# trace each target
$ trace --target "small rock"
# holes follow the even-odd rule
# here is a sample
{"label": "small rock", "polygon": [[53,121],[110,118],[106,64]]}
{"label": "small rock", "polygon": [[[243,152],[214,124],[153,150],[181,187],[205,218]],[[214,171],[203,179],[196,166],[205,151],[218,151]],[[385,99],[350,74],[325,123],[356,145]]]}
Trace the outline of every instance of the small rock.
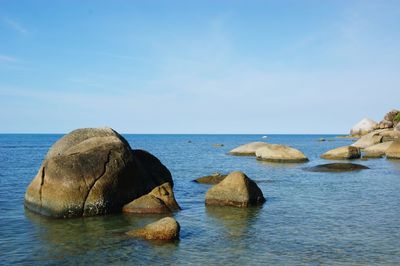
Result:
{"label": "small rock", "polygon": [[363,165],[350,163],[332,163],[328,164],[325,164],[319,165],[312,167],[306,169],[313,172],[340,172],[357,171],[365,169],[369,169],[369,168]]}
{"label": "small rock", "polygon": [[179,239],[180,227],[179,223],[175,219],[171,217],[166,217],[155,222],[147,225],[143,228],[130,231],[126,233],[128,236],[142,238],[148,240],[157,240],[166,241],[175,240]]}
{"label": "small rock", "polygon": [[215,143],[217,144],[212,144],[213,147],[223,147],[224,145],[225,144],[221,144]]}
{"label": "small rock", "polygon": [[181,209],[175,199],[172,187],[169,183],[165,183],[155,188],[148,194],[136,199],[129,203],[123,206],[123,212],[128,213],[135,213],[146,214],[153,213],[157,214],[162,213],[168,213]]}
{"label": "small rock", "polygon": [[201,177],[194,180],[192,181],[194,182],[204,184],[217,184],[221,182],[227,175],[222,174],[217,172],[218,173],[214,173],[211,175]]}
{"label": "small rock", "polygon": [[351,146],[344,146],[329,151],[320,156],[324,159],[337,160],[356,159],[361,157],[361,154],[359,149],[355,147]]}
{"label": "small rock", "polygon": [[265,199],[262,192],[255,182],[246,176],[244,173],[238,171],[231,173],[223,180],[218,184],[209,189],[206,194],[205,201],[206,205],[225,206],[247,207],[251,205],[256,205],[264,203]]}
{"label": "small rock", "polygon": [[326,141],[326,139],[324,138],[320,138],[319,141],[322,142]]}

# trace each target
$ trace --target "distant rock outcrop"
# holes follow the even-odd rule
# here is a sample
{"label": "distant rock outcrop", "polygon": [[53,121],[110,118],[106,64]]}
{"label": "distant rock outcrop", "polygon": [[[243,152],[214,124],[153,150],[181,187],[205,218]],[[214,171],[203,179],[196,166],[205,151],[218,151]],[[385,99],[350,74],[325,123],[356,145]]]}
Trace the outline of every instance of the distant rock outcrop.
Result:
{"label": "distant rock outcrop", "polygon": [[368,118],[364,118],[355,125],[354,125],[350,131],[350,135],[361,136],[366,134],[374,130],[378,123]]}
{"label": "distant rock outcrop", "polygon": [[208,190],[206,194],[205,201],[206,205],[226,206],[247,207],[251,205],[256,205],[264,203],[265,199],[261,190],[254,181],[247,177],[244,173],[238,171],[230,173],[224,180],[219,183]]}
{"label": "distant rock outcrop", "polygon": [[25,199],[25,207],[37,213],[49,216],[62,218],[71,217],[100,215],[117,212],[121,212],[123,205],[149,192],[155,187],[167,182],[173,184],[171,175],[167,168],[155,157],[147,152],[138,150],[132,151],[127,141],[120,135],[110,128],[86,128],[73,131],[56,142],[49,151],[36,176],[26,190]]}

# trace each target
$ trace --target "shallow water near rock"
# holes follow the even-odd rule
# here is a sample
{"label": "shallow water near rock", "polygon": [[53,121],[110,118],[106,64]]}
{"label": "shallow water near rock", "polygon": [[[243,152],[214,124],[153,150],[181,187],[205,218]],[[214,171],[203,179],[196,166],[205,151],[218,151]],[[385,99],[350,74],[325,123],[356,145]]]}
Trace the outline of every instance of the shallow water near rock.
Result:
{"label": "shallow water near rock", "polygon": [[[23,201],[26,188],[36,173],[48,149],[61,135],[22,135],[0,135],[0,257],[3,264],[52,264],[63,265],[86,264],[205,264],[232,264],[307,265],[311,264],[360,265],[370,264],[395,265],[400,263],[400,161],[388,160],[382,158],[365,161],[351,160],[371,168],[365,171],[342,173],[322,173],[303,171],[304,168],[330,162],[319,158],[322,153],[334,148],[351,144],[352,140],[337,138],[332,135],[268,135],[267,142],[288,145],[300,150],[311,160],[307,163],[291,164],[267,163],[258,161],[253,157],[232,156],[227,154],[233,148],[252,141],[262,141],[262,135],[124,135],[134,149],[146,149],[159,158],[171,171],[175,184],[175,196],[183,211],[172,214],[181,226],[180,241],[161,243],[129,238],[123,233],[160,219],[166,215],[140,216],[121,214],[100,217],[76,218],[66,220],[45,218],[24,210]],[[267,200],[262,206],[243,209],[231,207],[205,207],[204,196],[210,186],[191,182],[195,178],[218,172],[228,173],[237,170],[243,171],[258,184]],[[213,147],[214,143],[225,144],[217,149]],[[317,142],[321,138],[334,141]]]}

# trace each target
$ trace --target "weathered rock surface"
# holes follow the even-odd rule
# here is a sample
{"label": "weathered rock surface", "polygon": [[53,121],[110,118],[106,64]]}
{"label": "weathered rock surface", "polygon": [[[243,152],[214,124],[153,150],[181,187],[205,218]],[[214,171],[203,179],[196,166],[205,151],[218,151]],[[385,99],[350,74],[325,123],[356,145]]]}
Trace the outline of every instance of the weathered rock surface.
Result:
{"label": "weathered rock surface", "polygon": [[231,173],[223,180],[218,184],[209,189],[206,194],[206,198],[205,202],[207,205],[226,206],[247,207],[251,205],[256,205],[264,203],[265,199],[262,192],[255,182],[246,176],[244,173],[238,171]]}
{"label": "weathered rock surface", "polygon": [[283,145],[273,144],[268,144],[256,150],[256,156],[258,160],[270,161],[271,162],[292,163],[303,162],[307,162],[308,158],[300,151],[291,147]]}
{"label": "weathered rock surface", "polygon": [[369,168],[363,165],[350,163],[332,163],[328,164],[325,164],[319,165],[312,167],[306,169],[313,172],[340,172],[357,171],[365,169],[369,169]]}
{"label": "weathered rock surface", "polygon": [[69,217],[101,215],[121,211],[123,205],[151,191],[154,187],[167,182],[172,183],[171,175],[167,168],[156,158],[150,154],[140,150],[132,151],[126,140],[111,128],[86,128],[73,131],[56,142],[49,151],[36,176],[28,187],[25,196],[25,206],[30,210],[40,214],[55,217]]}
{"label": "weathered rock surface", "polygon": [[320,158],[326,159],[337,160],[356,159],[361,157],[361,154],[359,149],[355,147],[351,146],[344,146],[329,151],[320,156],[322,157]]}
{"label": "weathered rock surface", "polygon": [[167,217],[147,225],[143,228],[130,231],[126,233],[128,236],[133,237],[142,238],[148,240],[155,240],[166,241],[175,240],[179,239],[180,230],[180,226],[178,222],[174,218],[170,217]]}
{"label": "weathered rock surface", "polygon": [[376,128],[384,129],[391,128],[397,125],[398,121],[395,121],[395,118],[400,112],[399,110],[394,109],[392,110],[386,114],[385,115],[382,121],[378,124]]}
{"label": "weathered rock surface", "polygon": [[386,157],[389,159],[400,159],[400,141],[394,141],[389,147],[386,151]]}
{"label": "weathered rock surface", "polygon": [[374,145],[369,147],[364,150],[364,156],[362,157],[371,158],[377,158],[382,157],[385,155],[386,151],[393,142],[394,141],[387,141],[389,142],[385,142]]}
{"label": "weathered rock surface", "polygon": [[123,212],[128,213],[137,213],[142,214],[155,213],[153,214],[160,213],[168,213],[179,210],[181,209],[175,199],[172,186],[167,182],[153,189],[150,193],[143,196],[123,206]]}
{"label": "weathered rock surface", "polygon": [[391,130],[386,130],[379,133],[380,136],[382,136],[382,142],[386,142],[391,141],[398,139],[400,139],[400,132],[395,130],[389,129]]}
{"label": "weathered rock surface", "polygon": [[264,142],[250,142],[252,143],[245,144],[235,148],[229,152],[232,155],[254,156],[256,151],[256,150],[264,146],[268,145],[268,143]]}
{"label": "weathered rock surface", "polygon": [[217,172],[218,173],[214,173],[211,175],[201,177],[194,180],[193,181],[197,183],[206,184],[217,184],[221,182],[227,175],[222,174]]}
{"label": "weathered rock surface", "polygon": [[375,145],[381,142],[383,137],[379,134],[383,131],[381,130],[377,130],[372,132],[371,132],[361,137],[361,138],[351,145],[351,146],[362,149]]}
{"label": "weathered rock surface", "polygon": [[355,125],[354,125],[350,131],[350,135],[362,136],[372,131],[376,127],[378,123],[368,118],[364,118]]}

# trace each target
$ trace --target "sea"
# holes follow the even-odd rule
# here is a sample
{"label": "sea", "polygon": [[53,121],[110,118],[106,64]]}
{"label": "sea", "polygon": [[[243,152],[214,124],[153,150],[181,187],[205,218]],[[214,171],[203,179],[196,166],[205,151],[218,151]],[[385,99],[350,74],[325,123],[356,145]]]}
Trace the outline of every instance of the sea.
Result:
{"label": "sea", "polygon": [[[24,192],[37,172],[48,150],[63,135],[49,134],[0,134],[0,264],[5,265],[239,265],[400,265],[400,162],[384,159],[352,160],[370,168],[358,172],[336,173],[322,173],[306,171],[308,167],[329,162],[318,157],[323,153],[334,148],[351,144],[353,140],[329,135],[267,135],[267,139],[260,135],[123,135],[134,149],[144,149],[157,156],[171,172],[174,180],[175,198],[183,209],[172,216],[181,224],[180,240],[168,243],[152,242],[127,237],[125,232],[138,228],[164,217],[159,215],[142,216],[119,214],[97,217],[64,219],[52,219],[34,214],[24,208]],[[262,206],[246,208],[205,206],[205,193],[211,186],[192,182],[196,178],[217,172],[227,173],[238,170],[242,171],[257,183],[267,200]],[[262,141],[288,145],[303,151],[310,160],[306,163],[283,164],[257,161],[254,157],[232,156],[227,153],[236,146],[254,141]],[[221,148],[212,144],[224,144]],[[327,141],[318,141],[321,137]]]}

